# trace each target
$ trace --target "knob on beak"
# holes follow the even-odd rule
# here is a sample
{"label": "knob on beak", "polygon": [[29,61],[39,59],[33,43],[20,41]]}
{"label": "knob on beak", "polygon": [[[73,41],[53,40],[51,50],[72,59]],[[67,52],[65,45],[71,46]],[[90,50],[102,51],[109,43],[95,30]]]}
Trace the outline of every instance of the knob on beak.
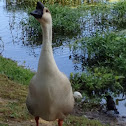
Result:
{"label": "knob on beak", "polygon": [[36,10],[32,11],[30,14],[36,18],[38,19],[42,17],[43,13],[44,6],[41,2],[37,2]]}

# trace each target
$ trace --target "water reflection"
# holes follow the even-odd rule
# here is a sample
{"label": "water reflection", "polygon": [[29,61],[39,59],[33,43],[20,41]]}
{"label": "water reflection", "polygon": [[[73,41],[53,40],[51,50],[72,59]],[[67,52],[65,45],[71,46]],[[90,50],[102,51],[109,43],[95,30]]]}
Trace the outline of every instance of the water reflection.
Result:
{"label": "water reflection", "polygon": [[121,116],[126,117],[126,110],[125,112],[126,108],[126,95],[120,94],[121,95],[117,95],[119,96],[115,98],[117,108],[120,113]]}

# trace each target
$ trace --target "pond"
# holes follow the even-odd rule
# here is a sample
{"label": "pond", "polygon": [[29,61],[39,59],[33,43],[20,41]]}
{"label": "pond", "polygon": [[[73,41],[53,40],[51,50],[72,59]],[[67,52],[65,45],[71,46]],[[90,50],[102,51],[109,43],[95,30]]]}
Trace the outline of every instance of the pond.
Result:
{"label": "pond", "polygon": [[[40,54],[41,48],[41,44],[36,44],[34,43],[37,43],[32,40],[30,40],[27,34],[23,29],[23,27],[20,23],[22,20],[23,19],[28,16],[26,12],[23,10],[19,8],[20,9],[10,9],[8,3],[7,5],[6,0],[0,0],[0,25],[1,23],[0,30],[0,37],[2,41],[0,41],[0,44],[3,45],[3,50],[0,50],[1,55],[4,57],[9,58],[13,60],[18,62],[19,65],[22,65],[26,67],[26,68],[30,68],[31,70],[36,71]],[[93,21],[89,22],[86,22],[81,34],[74,37],[73,38],[68,36],[69,37],[63,37],[56,35],[55,34],[55,38],[56,44],[54,41],[53,47],[53,51],[55,60],[59,69],[69,77],[69,76],[71,72],[76,73],[74,72],[82,71],[82,64],[75,59],[72,59],[70,58],[73,54],[69,47],[69,43],[76,40],[76,38],[79,38],[83,36],[90,36],[98,30],[107,30],[103,27],[95,26],[93,25]],[[125,103],[126,105],[126,100],[121,101],[120,99],[118,107],[119,111],[121,114],[126,116],[126,110]],[[13,7],[17,5],[14,2],[12,5]],[[112,29],[113,31],[113,27],[109,27],[110,32]],[[82,18],[83,22],[85,22],[85,19]],[[41,43],[41,38],[40,38],[39,42],[40,43]],[[90,12],[89,15],[90,17]]]}

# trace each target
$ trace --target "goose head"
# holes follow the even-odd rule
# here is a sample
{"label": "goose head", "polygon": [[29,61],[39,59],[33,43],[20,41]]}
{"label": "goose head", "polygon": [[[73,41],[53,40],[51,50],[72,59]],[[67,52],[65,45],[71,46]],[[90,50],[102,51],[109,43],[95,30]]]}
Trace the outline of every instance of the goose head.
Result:
{"label": "goose head", "polygon": [[39,22],[41,22],[39,23],[43,25],[44,23],[44,25],[47,24],[51,24],[52,22],[51,14],[48,8],[44,7],[44,6],[41,2],[37,2],[36,10],[32,11],[30,14],[35,17],[38,21]]}

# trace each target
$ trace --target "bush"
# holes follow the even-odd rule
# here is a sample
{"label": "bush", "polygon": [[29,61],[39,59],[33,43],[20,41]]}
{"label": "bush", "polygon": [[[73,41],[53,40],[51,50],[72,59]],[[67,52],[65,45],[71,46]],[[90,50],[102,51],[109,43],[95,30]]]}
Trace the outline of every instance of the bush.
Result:
{"label": "bush", "polygon": [[72,74],[71,72],[70,79],[70,80],[72,84],[73,89],[76,90],[80,91],[81,93],[85,93],[86,95],[92,97],[90,96],[94,97],[99,96],[103,96],[103,94],[107,94],[108,92],[111,93],[117,94],[123,91],[123,88],[121,84],[124,78],[124,76],[120,76],[120,74],[118,77],[118,73],[116,73],[110,69],[106,67],[96,67],[92,69],[88,69],[88,73],[84,73],[78,74],[80,73]]}
{"label": "bush", "polygon": [[[53,33],[55,33],[65,35],[74,35],[79,33],[80,31],[80,25],[79,21],[81,14],[78,10],[77,8],[72,8],[65,6],[63,6],[55,4],[53,5],[47,5],[47,6],[49,9],[52,15],[53,23]],[[30,16],[29,15],[28,19],[24,20],[21,22],[25,27],[27,30],[28,31],[32,31],[32,35],[41,35],[42,31],[41,30],[40,24],[38,23],[34,17]],[[28,14],[36,8],[30,8],[29,6],[28,11],[27,9]],[[31,30],[28,30],[29,29]]]}
{"label": "bush", "polygon": [[87,91],[88,94],[92,94],[93,90],[96,94],[98,94],[102,92],[104,93],[108,91],[109,92],[114,92],[115,94],[121,91],[126,91],[126,84],[125,86],[126,80],[126,39],[125,35],[119,35],[115,33],[107,33],[103,35],[98,35],[97,33],[95,37],[89,38],[87,37],[75,42],[71,47],[73,50],[74,55],[79,55],[77,56],[81,58],[84,60],[79,59],[82,63],[88,66],[90,66],[91,69],[87,70],[88,72],[84,74],[85,73],[79,74],[75,74],[72,78],[73,87],[77,90],[82,90]]}
{"label": "bush", "polygon": [[122,29],[126,29],[126,0],[122,0],[122,1],[116,3],[113,7],[113,19],[112,20],[115,25],[117,25],[117,27]]}

